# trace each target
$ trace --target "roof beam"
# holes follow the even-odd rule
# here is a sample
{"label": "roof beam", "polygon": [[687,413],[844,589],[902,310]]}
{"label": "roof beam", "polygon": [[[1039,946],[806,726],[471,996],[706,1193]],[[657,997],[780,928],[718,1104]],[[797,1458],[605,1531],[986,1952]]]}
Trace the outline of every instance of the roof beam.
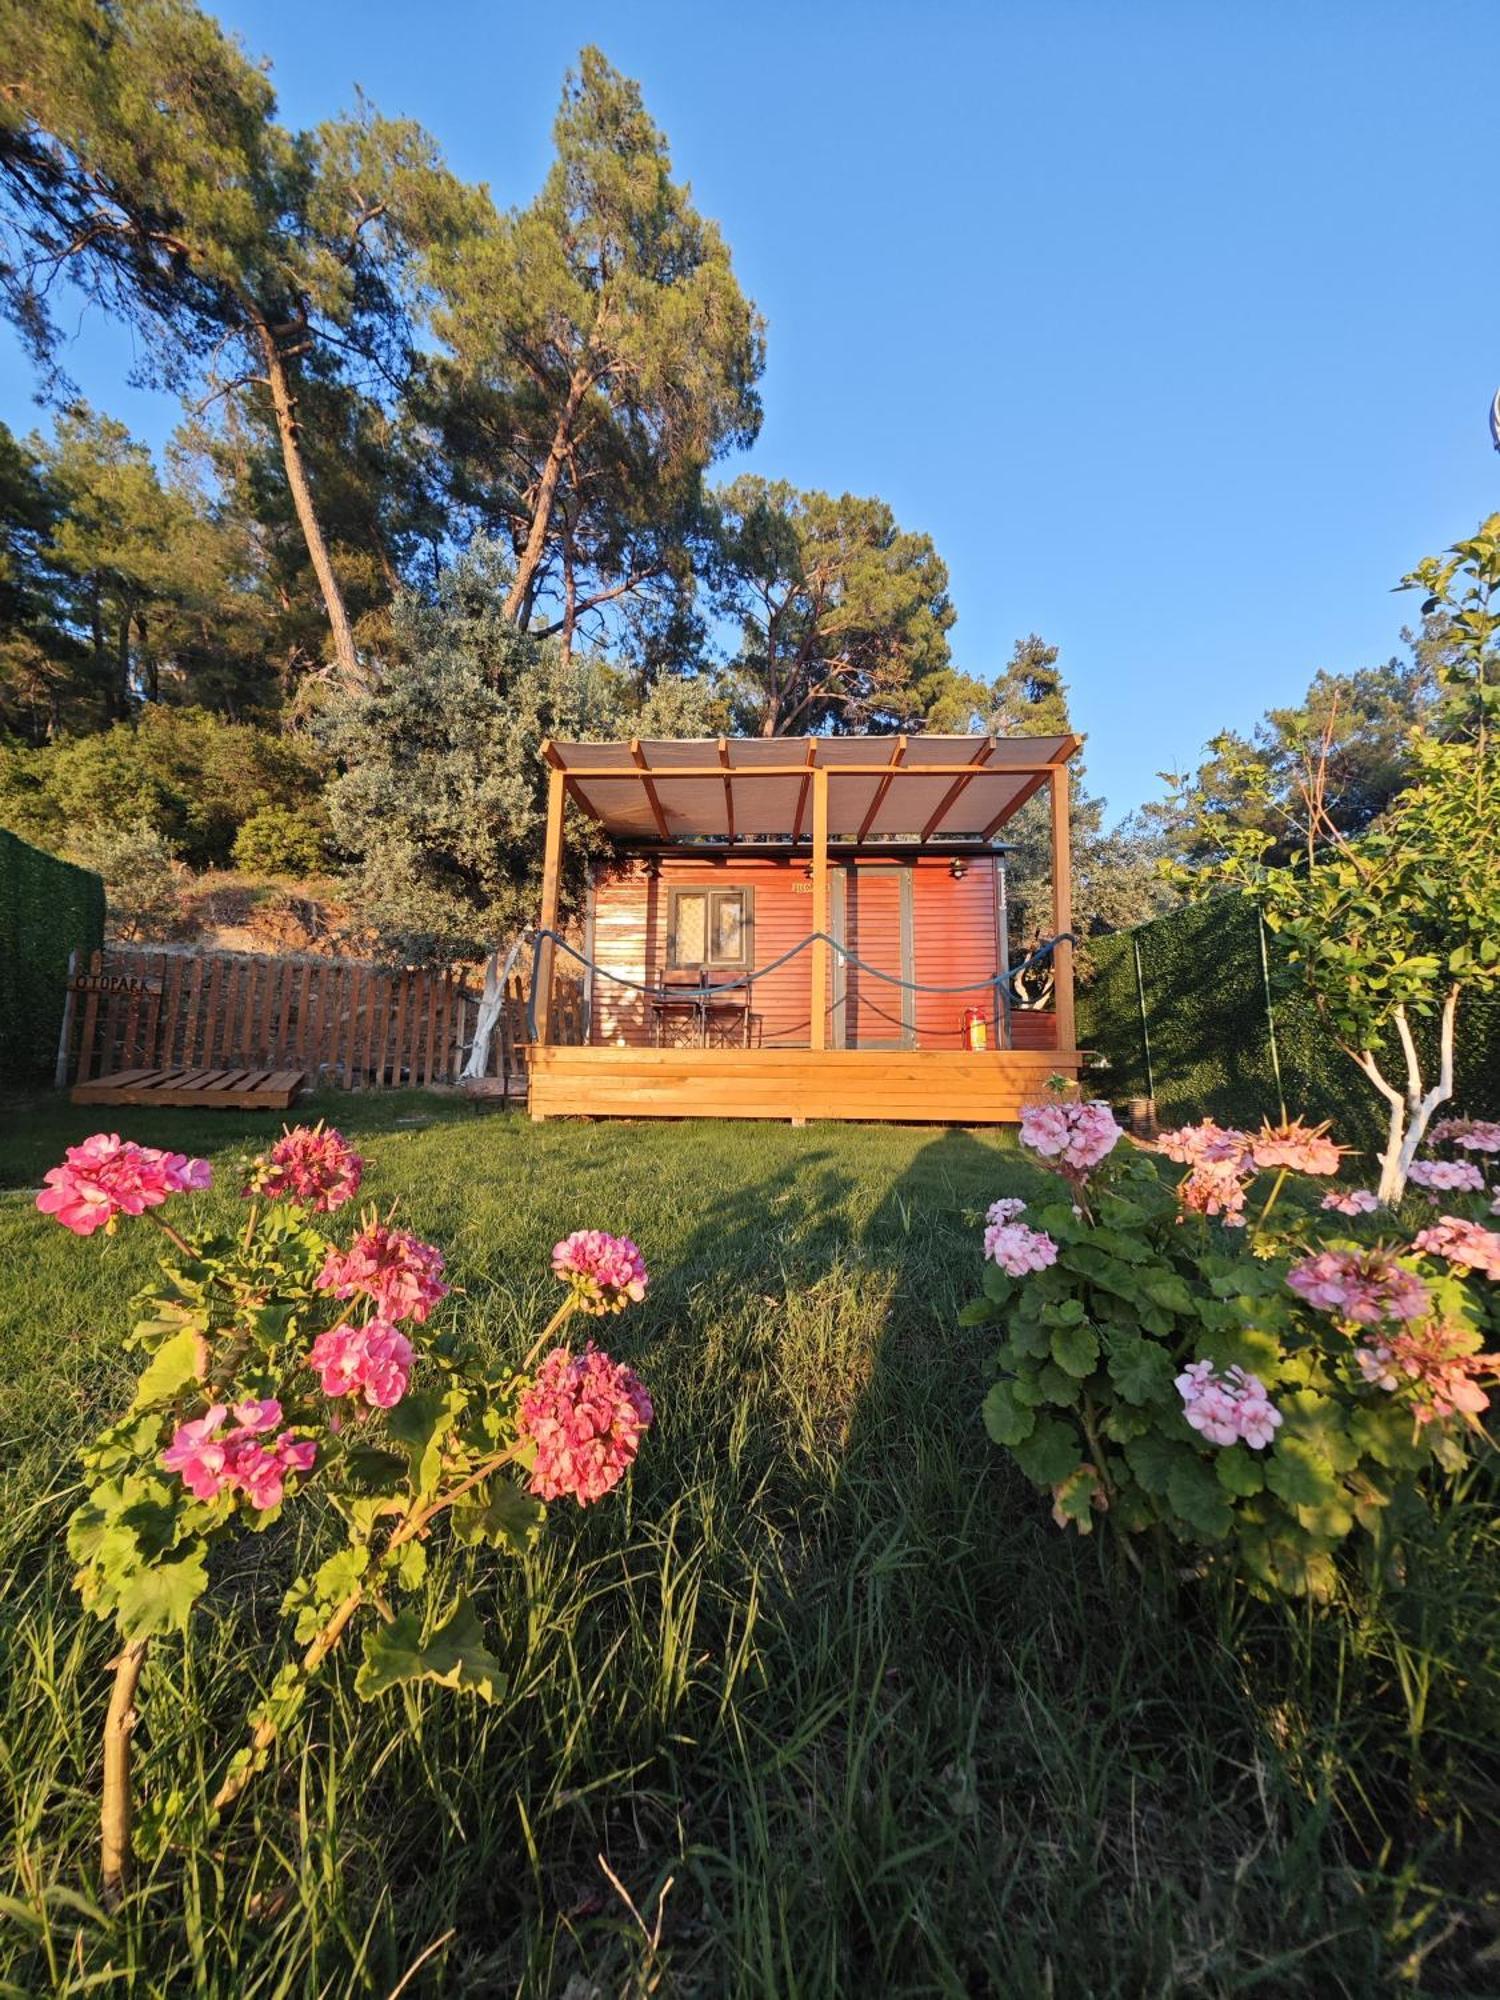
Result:
{"label": "roof beam", "polygon": [[805,772],[800,790],[792,836],[793,844],[801,840],[805,813],[812,781],[811,775],[816,759],[816,739],[809,739],[806,747]]}
{"label": "roof beam", "polygon": [[908,745],[908,737],[903,733],[898,736],[890,762],[890,770],[878,782],[872,802],[861,823],[856,835],[857,842],[865,840],[890,787],[895,772],[904,760]]}
{"label": "roof beam", "polygon": [[661,839],[668,840],[670,835],[665,815],[647,764],[639,739],[633,737],[628,745],[635,768],[639,771],[647,798]]}
{"label": "roof beam", "polygon": [[923,841],[930,839],[938,825],[943,821],[950,807],[967,788],[973,778],[986,764],[995,746],[993,737],[986,737],[979,751],[971,761],[971,767],[952,784],[929,819],[920,836]]}
{"label": "roof beam", "polygon": [[[893,774],[889,760],[878,762],[842,762],[826,765],[832,783],[846,777],[883,777],[889,774],[896,779],[935,777],[969,780],[977,775],[1030,777],[1036,774],[1046,778],[1062,759],[996,763],[985,765],[906,761]],[[809,781],[812,766],[810,762],[732,766],[732,775],[738,780],[794,777]],[[649,767],[647,775],[663,781],[722,779],[724,769],[717,761],[705,764]],[[632,779],[643,775],[629,764],[604,766],[579,763],[565,767],[570,778],[590,782]]]}
{"label": "roof beam", "polygon": [[981,832],[980,839],[987,842],[1004,825],[1048,782],[1052,765],[1030,775],[1018,794],[991,821]]}
{"label": "roof beam", "polygon": [[721,737],[718,740],[718,753],[720,763],[725,773],[723,783],[728,840],[732,844],[735,839],[733,791],[730,773],[731,767],[727,738]]}

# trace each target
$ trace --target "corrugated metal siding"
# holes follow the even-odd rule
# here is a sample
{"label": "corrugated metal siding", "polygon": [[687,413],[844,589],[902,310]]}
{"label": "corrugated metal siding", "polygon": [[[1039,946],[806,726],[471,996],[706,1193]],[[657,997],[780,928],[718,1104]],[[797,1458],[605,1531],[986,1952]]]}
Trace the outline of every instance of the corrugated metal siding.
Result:
{"label": "corrugated metal siding", "polygon": [[[986,857],[969,863],[962,879],[954,879],[949,862],[938,859],[917,862],[913,881],[914,902],[915,979],[923,983],[950,985],[993,978],[997,959],[994,866]],[[955,994],[918,994],[916,1008],[917,1041],[921,1048],[956,1049],[964,1046],[963,1017],[966,1007],[981,1007],[991,1022],[991,1046],[998,1046],[991,991]]]}
{"label": "corrugated metal siding", "polygon": [[[867,964],[901,978],[904,974],[902,947],[902,879],[906,869],[888,866],[848,868],[844,872],[844,917],[843,940],[849,951]],[[851,964],[845,971],[844,1041],[849,1048],[901,1045],[905,1040],[906,996],[902,988],[865,974]]]}
{"label": "corrugated metal siding", "polygon": [[[623,863],[600,871],[595,890],[594,951],[600,967],[645,984],[659,983],[666,968],[668,890],[678,886],[754,888],[753,962],[764,966],[810,936],[812,901],[805,859],[664,857],[653,875],[640,863]],[[856,881],[845,871],[845,934],[849,948],[871,963],[900,974],[900,873],[910,873],[913,904],[914,978],[947,986],[992,977],[996,961],[994,865],[986,858],[973,859],[962,879],[954,879],[949,861],[932,856],[910,863],[862,863]],[[752,1004],[755,1045],[806,1046],[809,1036],[810,953],[804,951],[779,971],[755,982]],[[900,1039],[902,990],[849,972],[844,1036],[849,1047]],[[591,1041],[600,1046],[648,1047],[652,1040],[650,1011],[640,997],[614,984],[601,973],[594,980]],[[963,1047],[963,1010],[971,1004],[991,1008],[988,993],[915,996],[916,1045],[946,1050]],[[668,1035],[678,1039],[682,1026],[674,1021]],[[837,1018],[830,1020],[830,1042],[837,1033]]]}
{"label": "corrugated metal siding", "polygon": [[[595,955],[600,967],[650,985],[660,982],[666,969],[669,890],[675,887],[753,887],[753,964],[764,966],[810,936],[812,899],[805,863],[751,858],[718,861],[665,857],[653,877],[638,863],[600,872],[595,891]],[[755,1044],[805,1046],[809,1038],[810,953],[804,952],[779,971],[755,982],[751,1004]],[[653,1023],[646,1003],[599,974],[595,981],[591,1041],[604,1046],[650,1046]],[[675,1015],[668,1020],[667,1039],[679,1039],[689,1024]]]}

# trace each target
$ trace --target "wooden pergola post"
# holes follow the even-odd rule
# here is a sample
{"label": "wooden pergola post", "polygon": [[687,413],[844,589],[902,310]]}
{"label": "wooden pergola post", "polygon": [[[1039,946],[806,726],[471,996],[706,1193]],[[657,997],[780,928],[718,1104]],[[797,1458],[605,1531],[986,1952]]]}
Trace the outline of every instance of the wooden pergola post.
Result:
{"label": "wooden pergola post", "polygon": [[1073,945],[1063,937],[1071,929],[1072,915],[1069,773],[1066,764],[1055,766],[1050,773],[1052,869],[1052,922],[1054,939],[1055,1009],[1059,1052],[1067,1054],[1076,1048]]}
{"label": "wooden pergola post", "polygon": [[810,1048],[818,1052],[826,1047],[829,948],[826,939],[829,926],[828,824],[828,768],[819,764],[812,771],[813,807],[812,840],[812,927],[815,935],[811,950],[810,1015]]}
{"label": "wooden pergola post", "polygon": [[[540,926],[543,931],[556,930],[559,915],[565,795],[565,775],[559,767],[549,768]],[[543,939],[539,946],[537,1025],[537,1042],[544,1047],[550,1039],[554,961],[554,947],[550,939]]]}

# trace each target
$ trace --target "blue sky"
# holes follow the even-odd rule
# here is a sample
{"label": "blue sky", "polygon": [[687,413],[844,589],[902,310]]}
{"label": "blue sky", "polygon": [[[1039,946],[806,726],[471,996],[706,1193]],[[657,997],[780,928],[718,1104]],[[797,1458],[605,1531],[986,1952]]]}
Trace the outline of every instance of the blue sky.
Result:
{"label": "blue sky", "polygon": [[[357,81],[385,111],[415,116],[439,137],[454,168],[509,204],[527,199],[542,177],[561,74],[588,40],[639,81],[701,206],[722,223],[743,282],[770,321],[765,426],[749,465],[800,484],[884,495],[905,525],[930,531],[951,569],[959,663],[981,675],[999,671],[1015,638],[1035,629],[1061,647],[1093,784],[1119,812],[1156,793],[1155,771],[1190,760],[1209,734],[1299,694],[1316,668],[1349,669],[1389,656],[1414,605],[1389,593],[1401,573],[1500,506],[1500,463],[1487,440],[1485,409],[1500,377],[1497,262],[1484,200],[1494,174],[1493,80],[1500,71],[1500,9],[1490,0],[1237,0],[1040,0],[1011,5],[595,4],[542,8],[441,0],[229,0],[218,15],[272,63],[284,120],[309,124],[348,104]],[[70,365],[89,397],[159,442],[176,408],[124,385],[131,356],[117,328],[86,322]],[[21,428],[36,420],[28,371],[8,333],[0,332],[0,416]]]}

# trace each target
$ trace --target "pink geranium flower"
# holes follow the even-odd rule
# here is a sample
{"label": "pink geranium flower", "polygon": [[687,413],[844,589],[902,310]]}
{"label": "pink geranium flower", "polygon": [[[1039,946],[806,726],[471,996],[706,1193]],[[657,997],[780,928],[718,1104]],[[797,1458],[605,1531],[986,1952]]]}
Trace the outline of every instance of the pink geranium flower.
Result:
{"label": "pink geranium flower", "polygon": [[1225,1128],[1205,1118],[1198,1125],[1189,1125],[1162,1133],[1155,1142],[1155,1150],[1170,1161],[1195,1168],[1201,1165],[1226,1166],[1239,1174],[1253,1171],[1254,1162],[1248,1135],[1234,1128]]}
{"label": "pink geranium flower", "polygon": [[519,1406],[518,1437],[535,1449],[529,1489],[544,1501],[571,1496],[584,1506],[600,1498],[618,1483],[633,1461],[655,1413],[648,1392],[633,1371],[591,1346],[577,1357],[560,1347],[547,1356]]}
{"label": "pink geranium flower", "polygon": [[1013,1221],[1026,1210],[1027,1205],[1024,1200],[1014,1197],[999,1198],[989,1206],[986,1215],[986,1222],[991,1225],[1002,1225]]}
{"label": "pink geranium flower", "polygon": [[1484,1173],[1471,1161],[1419,1161],[1412,1164],[1408,1172],[1408,1179],[1413,1185],[1434,1191],[1482,1191],[1485,1186]]}
{"label": "pink geranium flower", "polygon": [[1500,1356],[1465,1351],[1471,1338],[1464,1329],[1430,1324],[1420,1328],[1383,1333],[1356,1350],[1356,1360],[1366,1381],[1390,1393],[1405,1385],[1414,1392],[1416,1423],[1420,1425],[1457,1415],[1474,1427],[1491,1400],[1476,1378],[1484,1373],[1493,1376],[1500,1363]]}
{"label": "pink geranium flower", "polygon": [[286,1474],[311,1470],[316,1458],[316,1446],[312,1440],[294,1440],[287,1434],[264,1443],[262,1437],[281,1420],[281,1406],[274,1398],[241,1403],[234,1408],[238,1427],[219,1436],[227,1413],[224,1404],[212,1404],[202,1417],[179,1425],[159,1459],[165,1470],[176,1471],[196,1498],[209,1503],[226,1491],[242,1495],[254,1511],[265,1511],[281,1503]]}
{"label": "pink geranium flower", "polygon": [[1051,1099],[1043,1103],[1022,1108],[1020,1136],[1023,1144],[1066,1171],[1081,1177],[1106,1157],[1123,1134],[1108,1105],[1100,1101],[1078,1101]]}
{"label": "pink geranium flower", "polygon": [[421,1324],[450,1289],[441,1279],[445,1261],[440,1250],[410,1233],[372,1221],[357,1236],[345,1254],[332,1249],[315,1283],[319,1290],[344,1300],[363,1294],[373,1301],[376,1316],[391,1322],[409,1318]]}
{"label": "pink geranium flower", "polygon": [[1274,1127],[1267,1123],[1251,1138],[1250,1145],[1255,1166],[1260,1169],[1284,1169],[1315,1176],[1338,1172],[1341,1150],[1327,1135],[1326,1127],[1310,1127],[1298,1119]]}
{"label": "pink geranium flower", "polygon": [[206,1189],[211,1183],[211,1170],[207,1162],[121,1140],[117,1134],[96,1134],[66,1151],[63,1164],[48,1171],[35,1203],[40,1212],[54,1214],[64,1226],[83,1237],[102,1227],[111,1229],[118,1214],[138,1215],[163,1203],[171,1194]]}
{"label": "pink geranium flower", "polygon": [[1191,1364],[1174,1380],[1184,1405],[1184,1415],[1189,1425],[1214,1444],[1224,1448],[1242,1440],[1254,1451],[1269,1445],[1283,1420],[1258,1377],[1235,1366],[1220,1375],[1206,1359]]}
{"label": "pink geranium flower", "polygon": [[407,1388],[415,1351],[407,1337],[387,1321],[375,1318],[359,1326],[343,1325],[319,1335],[309,1353],[309,1363],[319,1376],[323,1393],[332,1397],[361,1396],[370,1407],[391,1408],[403,1398]]}
{"label": "pink geranium flower", "polygon": [[225,1483],[226,1448],[216,1435],[222,1427],[227,1414],[226,1405],[215,1403],[202,1416],[178,1426],[170,1443],[160,1455],[160,1462],[166,1470],[177,1472],[190,1491],[200,1500],[212,1501]]}
{"label": "pink geranium flower", "polygon": [[234,1406],[233,1414],[240,1429],[252,1436],[275,1429],[282,1419],[282,1406],[276,1398],[245,1400]]}
{"label": "pink geranium flower", "polygon": [[1435,1224],[1419,1232],[1414,1239],[1414,1249],[1441,1257],[1457,1268],[1482,1272],[1491,1280],[1500,1280],[1500,1234],[1465,1219],[1445,1215]]}
{"label": "pink geranium flower", "polygon": [[1489,1121],[1465,1118],[1455,1118],[1442,1121],[1431,1128],[1428,1134],[1428,1142],[1433,1145],[1452,1143],[1464,1150],[1491,1154],[1500,1153],[1500,1121]]}
{"label": "pink geranium flower", "polygon": [[1376,1325],[1389,1321],[1411,1321],[1424,1317],[1431,1308],[1431,1294],[1421,1278],[1401,1267],[1389,1252],[1378,1249],[1363,1252],[1324,1251],[1294,1266],[1287,1275],[1287,1286],[1311,1305],[1358,1325]]}
{"label": "pink geranium flower", "polygon": [[245,1192],[273,1200],[285,1200],[315,1212],[328,1213],[344,1205],[358,1193],[365,1163],[338,1131],[320,1122],[316,1127],[287,1128],[280,1139],[253,1163]]}
{"label": "pink geranium flower", "polygon": [[984,1236],[984,1255],[1016,1279],[1043,1269],[1056,1262],[1059,1247],[1049,1234],[1013,1221],[993,1224],[986,1229]]}
{"label": "pink geranium flower", "polygon": [[1350,1217],[1374,1212],[1380,1205],[1376,1194],[1370,1190],[1336,1188],[1324,1195],[1321,1206],[1324,1210],[1337,1212]]}
{"label": "pink geranium flower", "polygon": [[1243,1227],[1247,1183],[1242,1170],[1233,1159],[1202,1158],[1196,1163],[1179,1185],[1178,1197],[1184,1211],[1219,1217],[1227,1227]]}
{"label": "pink geranium flower", "polygon": [[595,1230],[575,1232],[555,1245],[552,1254],[552,1272],[571,1288],[576,1303],[582,1311],[597,1316],[622,1311],[628,1302],[643,1300],[650,1279],[641,1252],[632,1240]]}

